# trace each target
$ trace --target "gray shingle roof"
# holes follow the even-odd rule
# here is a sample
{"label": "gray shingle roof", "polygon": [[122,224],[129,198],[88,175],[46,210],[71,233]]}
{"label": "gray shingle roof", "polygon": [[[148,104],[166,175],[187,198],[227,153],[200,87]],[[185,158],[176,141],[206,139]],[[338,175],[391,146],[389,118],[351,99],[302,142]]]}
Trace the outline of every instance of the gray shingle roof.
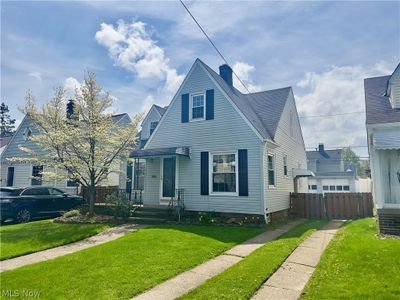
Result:
{"label": "gray shingle roof", "polygon": [[160,114],[162,117],[166,111],[168,107],[169,106],[162,107],[155,104],[153,104],[156,109]]}
{"label": "gray shingle roof", "polygon": [[366,124],[376,124],[385,123],[400,122],[400,109],[392,109],[389,99],[386,95],[387,85],[389,80],[391,76],[383,76],[377,77],[364,79],[365,100],[366,104]]}
{"label": "gray shingle roof", "polygon": [[126,113],[120,113],[122,114],[117,114],[112,116],[113,122],[116,123],[120,121],[121,119],[127,115],[129,114]]}
{"label": "gray shingle roof", "polygon": [[291,89],[290,87],[279,89],[247,94],[243,94],[235,88],[228,85],[223,78],[202,61],[199,58],[198,60],[231,99],[243,114],[259,133],[264,138],[273,140],[277,129],[279,121]]}
{"label": "gray shingle roof", "polygon": [[306,151],[306,153],[307,159],[311,160],[312,159],[341,159],[342,157],[342,149],[335,149],[333,150],[324,150],[324,151],[328,156],[328,158],[323,156],[320,151]]}

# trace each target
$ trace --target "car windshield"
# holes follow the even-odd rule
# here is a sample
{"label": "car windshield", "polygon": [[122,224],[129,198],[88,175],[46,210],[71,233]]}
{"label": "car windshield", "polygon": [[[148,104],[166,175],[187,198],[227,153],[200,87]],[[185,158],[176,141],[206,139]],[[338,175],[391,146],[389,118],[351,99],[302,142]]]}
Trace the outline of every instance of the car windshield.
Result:
{"label": "car windshield", "polygon": [[18,196],[20,194],[21,190],[22,189],[1,189],[0,192],[0,197],[13,196]]}

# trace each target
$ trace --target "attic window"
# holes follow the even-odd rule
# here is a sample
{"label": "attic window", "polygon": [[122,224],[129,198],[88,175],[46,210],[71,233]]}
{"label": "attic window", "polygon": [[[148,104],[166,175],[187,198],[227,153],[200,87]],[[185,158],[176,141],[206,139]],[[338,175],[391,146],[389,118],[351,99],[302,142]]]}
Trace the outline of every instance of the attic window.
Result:
{"label": "attic window", "polygon": [[158,121],[154,121],[156,122],[151,122],[150,125],[150,135],[153,133],[158,124]]}
{"label": "attic window", "polygon": [[23,139],[26,141],[30,139],[32,135],[32,132],[30,128],[28,127],[27,127],[24,132],[23,135]]}
{"label": "attic window", "polygon": [[190,108],[191,116],[191,120],[204,120],[205,116],[205,97],[204,93],[200,93],[202,94],[196,94],[192,95],[190,105],[191,103],[191,110]]}

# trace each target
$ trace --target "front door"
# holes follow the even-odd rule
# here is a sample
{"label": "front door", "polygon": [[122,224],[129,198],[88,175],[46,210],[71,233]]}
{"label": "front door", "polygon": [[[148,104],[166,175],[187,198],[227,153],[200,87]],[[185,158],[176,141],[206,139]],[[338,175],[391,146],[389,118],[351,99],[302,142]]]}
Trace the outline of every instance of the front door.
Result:
{"label": "front door", "polygon": [[170,198],[175,196],[175,179],[176,163],[176,159],[175,157],[172,157],[168,158],[163,158],[162,182],[162,198]]}

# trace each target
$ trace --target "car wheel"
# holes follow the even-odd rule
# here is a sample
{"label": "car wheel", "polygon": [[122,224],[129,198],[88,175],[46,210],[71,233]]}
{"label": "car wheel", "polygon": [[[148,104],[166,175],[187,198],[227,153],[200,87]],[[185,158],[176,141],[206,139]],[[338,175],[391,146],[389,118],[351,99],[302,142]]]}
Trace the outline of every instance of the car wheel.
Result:
{"label": "car wheel", "polygon": [[22,223],[29,222],[32,218],[32,213],[30,209],[25,207],[18,209],[16,213],[16,220],[18,223]]}

